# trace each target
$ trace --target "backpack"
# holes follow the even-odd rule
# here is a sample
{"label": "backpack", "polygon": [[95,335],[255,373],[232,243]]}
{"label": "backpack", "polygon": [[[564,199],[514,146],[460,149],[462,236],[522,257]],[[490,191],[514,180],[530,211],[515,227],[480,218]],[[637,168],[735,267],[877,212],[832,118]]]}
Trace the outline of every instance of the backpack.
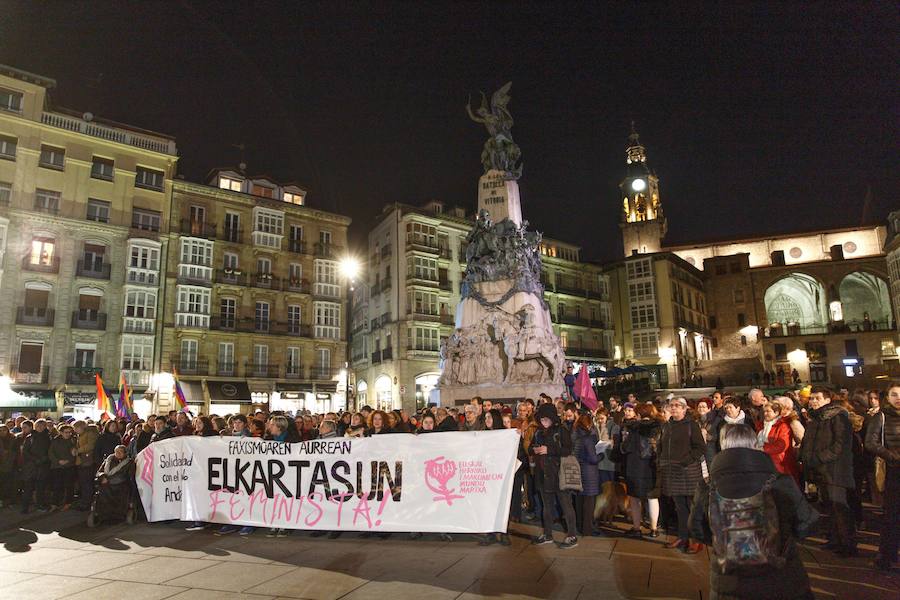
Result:
{"label": "backpack", "polygon": [[720,573],[728,575],[738,574],[746,576],[768,571],[772,568],[783,568],[786,562],[779,532],[779,515],[772,488],[779,474],[773,474],[758,493],[750,497],[737,499],[725,498],[719,494],[714,483],[710,481],[709,500],[709,520],[717,566]]}

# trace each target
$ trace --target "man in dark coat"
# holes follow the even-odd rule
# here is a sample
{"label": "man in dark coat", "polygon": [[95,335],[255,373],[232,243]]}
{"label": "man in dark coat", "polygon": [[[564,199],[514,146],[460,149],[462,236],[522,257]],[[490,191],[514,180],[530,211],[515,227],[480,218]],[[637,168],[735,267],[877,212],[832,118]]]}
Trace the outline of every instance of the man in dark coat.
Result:
{"label": "man in dark coat", "polygon": [[660,488],[662,495],[672,498],[676,509],[678,521],[678,539],[666,545],[669,549],[680,548],[687,553],[698,553],[703,545],[690,542],[689,521],[692,500],[701,477],[701,460],[705,455],[706,445],[703,439],[700,427],[697,422],[687,416],[687,404],[685,398],[673,398],[668,405],[672,416],[662,427],[659,445],[658,464]]}
{"label": "man in dark coat", "polygon": [[552,532],[554,507],[558,501],[563,511],[568,536],[559,547],[565,549],[577,546],[576,521],[571,493],[559,489],[559,477],[561,457],[572,455],[572,443],[570,434],[561,424],[555,407],[551,404],[543,404],[537,409],[536,420],[539,425],[528,451],[534,459],[534,476],[535,486],[540,494],[543,510],[543,534],[532,541],[537,545],[553,543]]}
{"label": "man in dark coat", "polygon": [[174,437],[176,436],[169,425],[169,421],[159,418],[154,421],[154,429],[155,431],[151,437],[150,444]]}
{"label": "man in dark coat", "polygon": [[880,412],[875,414],[869,421],[865,442],[866,450],[885,461],[886,471],[883,496],[884,515],[882,522],[878,557],[874,563],[877,568],[887,571],[891,569],[891,565],[897,561],[900,538],[900,385],[892,385],[888,391],[886,401],[882,406]]}
{"label": "man in dark coat", "polygon": [[44,419],[39,419],[35,422],[27,421],[22,422],[22,441],[21,448],[22,466],[21,473],[23,483],[22,506],[22,514],[28,513],[33,497],[39,510],[48,510],[46,496],[50,465],[49,451],[51,439]]}
{"label": "man in dark coat", "polygon": [[[769,456],[756,447],[756,434],[749,425],[730,425],[724,437],[724,448],[715,458],[710,469],[710,481],[724,498],[748,498],[759,493],[764,485],[774,475],[778,475],[771,489],[777,507],[781,545],[786,562],[785,566],[754,573],[752,577],[722,573],[714,550],[711,546],[710,591],[717,600],[745,599],[762,600],[779,600],[784,598],[813,600],[809,581],[795,541],[804,538],[818,517],[818,513],[810,506],[791,477],[777,472]],[[694,499],[694,506],[691,515],[691,536],[711,545],[712,539],[709,523],[709,486],[702,480]]]}
{"label": "man in dark coat", "polygon": [[831,506],[830,530],[826,547],[841,556],[856,556],[855,521],[848,503],[848,490],[854,489],[852,442],[853,433],[848,413],[841,405],[832,403],[832,392],[826,388],[817,386],[812,388],[809,401],[810,417],[802,442],[800,454],[808,481],[816,484],[823,502]]}

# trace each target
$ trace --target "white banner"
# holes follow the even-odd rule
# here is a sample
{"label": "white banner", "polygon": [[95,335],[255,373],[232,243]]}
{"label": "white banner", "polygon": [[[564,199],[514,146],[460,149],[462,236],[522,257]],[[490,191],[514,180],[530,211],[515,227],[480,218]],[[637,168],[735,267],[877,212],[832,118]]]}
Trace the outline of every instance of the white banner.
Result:
{"label": "white banner", "polygon": [[361,438],[337,438],[288,443],[241,437],[179,437],[152,444],[137,456],[137,486],[149,521],[174,519],[278,528],[345,531],[481,533],[506,531],[510,501],[517,460],[518,434],[515,430],[475,432],[444,432],[421,435],[393,434]]}

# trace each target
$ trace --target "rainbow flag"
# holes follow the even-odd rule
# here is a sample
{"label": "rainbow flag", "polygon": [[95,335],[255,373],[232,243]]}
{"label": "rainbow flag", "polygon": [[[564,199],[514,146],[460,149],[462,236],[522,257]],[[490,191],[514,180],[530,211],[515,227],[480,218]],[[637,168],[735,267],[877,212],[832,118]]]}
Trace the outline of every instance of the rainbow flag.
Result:
{"label": "rainbow flag", "polygon": [[109,397],[104,388],[102,380],[99,373],[95,373],[95,381],[97,393],[97,409],[109,413],[113,413],[112,404]]}
{"label": "rainbow flag", "polygon": [[133,411],[131,393],[124,376],[124,372],[120,372],[119,392],[119,396],[116,409],[117,416],[128,418],[132,415]]}
{"label": "rainbow flag", "polygon": [[173,369],[174,387],[174,396],[180,407],[180,410],[184,412],[189,412],[188,407],[185,396],[181,387],[177,376],[177,372]]}

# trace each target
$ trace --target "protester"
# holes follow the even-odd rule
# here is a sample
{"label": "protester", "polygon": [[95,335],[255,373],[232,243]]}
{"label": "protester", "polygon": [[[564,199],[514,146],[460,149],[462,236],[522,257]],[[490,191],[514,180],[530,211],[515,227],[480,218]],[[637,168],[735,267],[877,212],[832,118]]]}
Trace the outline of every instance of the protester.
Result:
{"label": "protester", "polygon": [[366,437],[382,434],[389,433],[390,431],[387,425],[388,421],[386,414],[380,410],[372,411],[369,416],[367,424],[368,428],[365,433]]}
{"label": "protester", "polygon": [[73,437],[74,431],[70,425],[63,425],[59,428],[57,436],[51,441],[49,450],[50,468],[50,475],[52,487],[52,494],[51,509],[61,508],[68,509],[74,498],[74,488],[77,475],[75,463],[76,453],[76,441]]}
{"label": "protester", "polygon": [[[641,404],[635,406],[628,401],[624,406],[624,418],[619,440],[615,444],[618,448],[618,454],[623,457],[626,487],[632,501],[629,508],[632,520],[632,528],[624,535],[636,538],[642,537],[641,527],[642,503],[646,503],[649,520],[651,537],[658,537],[658,522],[660,510],[659,500],[653,493],[656,488],[656,468],[655,461],[660,429],[660,420],[655,416],[653,405]],[[613,456],[617,454],[614,449]]]}
{"label": "protester", "polygon": [[[757,434],[750,425],[726,425],[721,452],[716,456],[710,469],[709,484],[701,480],[693,501],[691,520],[691,536],[710,545],[710,596],[719,600],[742,599],[751,600],[813,599],[809,580],[795,541],[806,536],[818,516],[808,503],[791,477],[778,473],[765,453],[757,450]],[[764,491],[769,488],[776,507],[775,515],[762,514],[746,521],[766,524],[770,518],[773,526],[758,532],[762,538],[772,531],[777,538],[775,551],[785,564],[768,564],[761,568],[742,571],[739,564],[727,571],[722,567],[731,566],[728,562],[753,551],[755,547],[748,545],[739,549],[734,547],[739,537],[728,535],[731,524],[725,520],[718,522],[710,517],[715,497],[734,499],[750,498]],[[758,533],[751,529],[745,529],[743,533],[745,541],[749,532]]]}
{"label": "protester", "polygon": [[114,452],[116,446],[122,444],[122,439],[119,430],[119,424],[115,421],[109,418],[103,426],[94,449],[94,460],[95,464],[102,464],[106,457]]}
{"label": "protester", "polygon": [[[880,533],[879,553],[874,565],[881,570],[888,571],[898,558],[898,542],[900,542],[900,385],[892,385],[888,391],[886,401],[880,408],[880,419],[874,418],[869,422],[866,437],[866,449],[883,462],[882,490],[884,511]],[[879,478],[877,464],[874,482]]]}
{"label": "protester", "polygon": [[8,425],[0,425],[0,508],[14,504],[14,498],[16,478],[15,470],[18,451],[18,445],[15,437]]}
{"label": "protester", "polygon": [[596,446],[598,460],[597,467],[600,487],[603,483],[615,481],[616,473],[616,463],[612,460],[611,455],[614,449],[614,442],[619,435],[621,429],[619,424],[609,416],[605,408],[599,406],[594,414],[594,418],[600,446]]}
{"label": "protester", "polygon": [[22,490],[22,514],[28,514],[33,500],[39,511],[48,511],[47,498],[47,487],[50,474],[50,463],[49,452],[51,441],[45,419],[38,419],[34,422],[27,420],[22,422],[21,464]]}
{"label": "protester", "polygon": [[76,463],[79,494],[78,510],[85,511],[89,509],[93,497],[95,473],[100,464],[95,459],[95,452],[96,444],[100,434],[96,425],[80,420],[73,424],[74,433],[77,437],[76,450]]}
{"label": "protester", "polygon": [[777,471],[790,476],[800,485],[800,468],[797,461],[796,451],[792,443],[792,432],[790,424],[792,416],[782,417],[783,408],[780,402],[774,400],[765,402],[763,406],[764,423],[758,434],[757,446],[769,455]]}
{"label": "protester", "polygon": [[806,473],[807,480],[816,484],[822,501],[831,507],[830,529],[825,547],[842,556],[856,556],[855,523],[848,501],[848,491],[854,489],[852,444],[852,429],[846,409],[838,404],[832,403],[832,392],[828,388],[817,386],[812,388],[809,400],[810,418],[803,440],[800,454]]}
{"label": "protester", "polygon": [[596,499],[600,492],[600,478],[598,468],[599,459],[596,450],[596,446],[599,440],[597,431],[589,414],[582,414],[576,419],[572,439],[574,453],[579,463],[581,471],[582,491],[577,493],[575,501],[576,523],[584,537],[591,536],[594,532],[594,508]]}
{"label": "protester", "polygon": [[672,499],[677,513],[678,529],[678,538],[665,546],[671,549],[681,548],[685,553],[694,554],[702,549],[702,544],[692,543],[689,538],[689,517],[692,499],[701,475],[701,460],[704,459],[706,448],[699,426],[695,421],[686,417],[688,408],[684,398],[673,398],[668,405],[672,417],[662,425],[659,445],[658,468],[661,494]]}
{"label": "protester", "polygon": [[535,435],[528,453],[535,458],[534,476],[536,489],[539,491],[543,508],[543,533],[533,540],[534,544],[540,545],[552,543],[553,509],[557,501],[562,508],[566,531],[566,537],[559,547],[565,549],[577,547],[576,522],[571,494],[560,490],[559,485],[560,458],[572,454],[572,442],[568,431],[561,426],[559,417],[554,406],[545,403],[538,408],[536,418],[540,426]]}

